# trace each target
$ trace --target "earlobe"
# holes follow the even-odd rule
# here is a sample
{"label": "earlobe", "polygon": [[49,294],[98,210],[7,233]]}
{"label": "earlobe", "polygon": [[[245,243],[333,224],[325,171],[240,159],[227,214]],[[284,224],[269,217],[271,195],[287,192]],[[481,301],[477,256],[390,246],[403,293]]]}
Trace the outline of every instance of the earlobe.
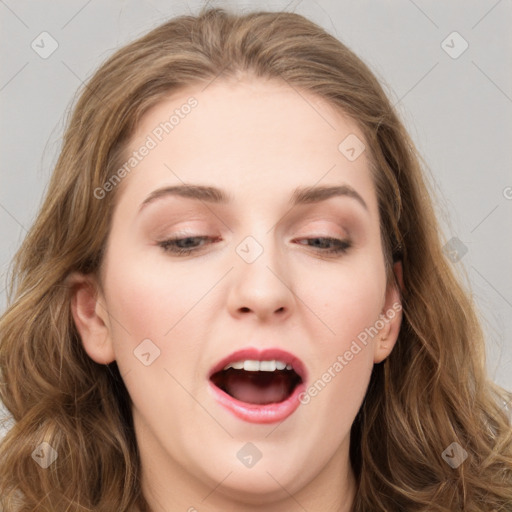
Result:
{"label": "earlobe", "polygon": [[[402,312],[401,293],[395,281],[390,279],[387,286],[385,301],[380,317],[379,333],[376,337],[374,348],[374,363],[379,363],[388,357],[393,349],[398,338],[402,319]],[[403,290],[402,265],[401,262],[395,262],[393,270],[401,290]]]}
{"label": "earlobe", "polygon": [[71,310],[75,324],[81,339],[83,347],[91,359],[100,364],[108,364],[115,360],[115,356],[112,344],[108,322],[108,314],[101,302],[101,298],[98,293],[98,287],[94,277],[78,273],[74,273],[69,275],[66,281],[67,285],[71,288]]}

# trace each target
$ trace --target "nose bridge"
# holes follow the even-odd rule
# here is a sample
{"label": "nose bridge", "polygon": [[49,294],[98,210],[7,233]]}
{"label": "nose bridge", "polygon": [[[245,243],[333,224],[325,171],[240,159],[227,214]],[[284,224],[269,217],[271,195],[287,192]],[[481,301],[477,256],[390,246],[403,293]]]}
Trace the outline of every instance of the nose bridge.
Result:
{"label": "nose bridge", "polygon": [[290,273],[284,261],[282,252],[279,246],[279,241],[274,238],[274,230],[267,233],[268,230],[261,229],[256,233],[248,235],[239,242],[235,249],[237,261],[235,265],[235,271],[233,277],[233,287],[231,291],[229,306],[233,313],[242,311],[247,312],[251,311],[258,316],[263,317],[268,316],[275,312],[289,312],[293,303],[293,293],[289,283]]}

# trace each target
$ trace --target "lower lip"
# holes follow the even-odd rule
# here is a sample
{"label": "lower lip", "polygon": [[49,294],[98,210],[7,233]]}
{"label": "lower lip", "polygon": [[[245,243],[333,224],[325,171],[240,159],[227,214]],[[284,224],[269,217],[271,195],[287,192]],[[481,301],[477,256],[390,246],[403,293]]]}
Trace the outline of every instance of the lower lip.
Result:
{"label": "lower lip", "polygon": [[238,418],[251,423],[268,424],[277,422],[281,422],[294,413],[300,404],[299,396],[305,389],[304,382],[297,385],[291,395],[283,402],[267,404],[252,404],[243,402],[238,400],[226,393],[210,382],[209,387],[215,398],[218,402]]}

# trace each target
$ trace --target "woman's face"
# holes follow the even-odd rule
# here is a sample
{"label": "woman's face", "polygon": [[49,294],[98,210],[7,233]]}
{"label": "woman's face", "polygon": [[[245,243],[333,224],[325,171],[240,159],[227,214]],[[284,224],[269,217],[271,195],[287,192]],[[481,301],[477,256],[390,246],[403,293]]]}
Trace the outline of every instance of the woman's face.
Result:
{"label": "woman's face", "polygon": [[[170,477],[181,497],[195,489],[212,503],[225,496],[245,502],[268,502],[293,495],[305,499],[314,482],[327,492],[348,472],[349,431],[365,394],[374,363],[382,361],[392,349],[400,323],[399,295],[395,288],[387,285],[379,228],[378,204],[362,133],[355,124],[313,96],[275,81],[247,80],[237,82],[215,81],[205,89],[190,88],[153,107],[143,118],[129,146],[122,180],[102,270],[102,288],[95,307],[95,328],[83,328],[83,319],[73,310],[86,351],[99,363],[116,360],[133,402],[133,414],[146,485],[157,499],[164,499]],[[183,498],[184,509],[193,504]]]}

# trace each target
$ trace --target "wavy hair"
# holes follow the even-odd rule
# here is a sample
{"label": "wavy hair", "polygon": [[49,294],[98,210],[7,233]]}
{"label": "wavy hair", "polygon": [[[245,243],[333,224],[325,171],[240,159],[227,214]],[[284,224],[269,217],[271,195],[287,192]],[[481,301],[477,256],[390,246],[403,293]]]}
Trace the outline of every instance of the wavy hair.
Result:
{"label": "wavy hair", "polygon": [[[351,50],[316,24],[295,13],[256,12],[237,14],[224,9],[204,7],[197,15],[176,16],[110,56],[83,88],[67,122],[62,148],[38,216],[14,258],[8,293],[8,307],[0,321],[0,397],[15,421],[0,445],[0,503],[4,511],[46,511],[101,512],[148,510],[140,485],[140,462],[130,410],[131,402],[115,362],[108,365],[96,364],[84,351],[70,312],[71,291],[65,280],[71,272],[99,273],[119,186],[100,200],[94,194],[115,174],[141,116],[173,91],[223,78],[244,76],[285,81],[294,89],[318,96],[353,119],[364,132],[378,199],[382,242],[388,278],[394,280],[393,261],[403,261],[403,321],[396,346],[388,358],[374,367],[368,391],[352,427],[350,456],[358,486],[353,512],[408,511],[453,512],[512,511],[512,436],[510,422],[503,407],[512,396],[489,380],[485,370],[484,337],[470,293],[463,286],[444,255],[430,187],[423,173],[421,159],[393,106],[373,73]],[[34,462],[32,454],[45,441],[60,455],[46,470]],[[456,441],[467,453],[467,459],[455,469],[442,458],[443,451]]]}

